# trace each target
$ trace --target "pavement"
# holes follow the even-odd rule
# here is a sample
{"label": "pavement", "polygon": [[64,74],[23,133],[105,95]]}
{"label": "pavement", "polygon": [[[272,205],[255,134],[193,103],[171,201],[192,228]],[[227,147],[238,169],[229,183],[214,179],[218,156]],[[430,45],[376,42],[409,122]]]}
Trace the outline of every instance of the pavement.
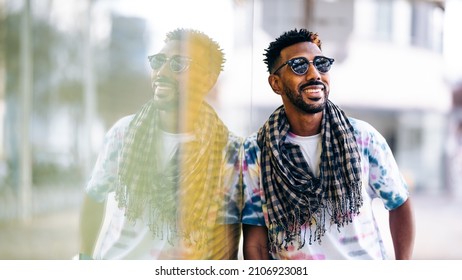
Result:
{"label": "pavement", "polygon": [[[78,235],[79,207],[74,206],[67,209],[56,211],[36,217],[28,221],[16,221],[0,222],[0,260],[62,260],[71,259],[78,251]],[[414,254],[414,260],[462,260],[462,198],[457,198],[453,196],[445,196],[444,195],[413,195],[412,201],[414,206],[416,226],[416,234]],[[377,205],[377,217],[380,227],[387,227],[387,213]],[[385,244],[392,257],[391,239],[385,228],[382,232]]]}

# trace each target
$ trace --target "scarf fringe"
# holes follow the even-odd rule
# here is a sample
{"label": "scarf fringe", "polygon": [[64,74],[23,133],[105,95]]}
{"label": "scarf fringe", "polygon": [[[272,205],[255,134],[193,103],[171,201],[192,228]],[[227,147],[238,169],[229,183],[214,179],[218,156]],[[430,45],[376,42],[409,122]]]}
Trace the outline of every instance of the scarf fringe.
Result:
{"label": "scarf fringe", "polygon": [[[341,203],[337,203],[328,199],[325,206],[319,207],[317,212],[313,214],[306,213],[307,219],[302,223],[302,214],[299,207],[287,214],[287,221],[286,225],[279,223],[272,223],[269,228],[274,230],[270,230],[269,238],[270,252],[279,252],[283,250],[288,250],[290,246],[296,246],[296,250],[303,248],[306,242],[306,235],[309,231],[308,244],[311,245],[315,242],[322,243],[322,238],[326,231],[326,218],[328,214],[331,216],[330,225],[336,225],[338,230],[352,222],[355,215],[360,213],[359,209],[362,205],[362,196],[359,183],[353,183],[350,189],[355,191],[350,193],[349,199],[345,198],[341,198]],[[308,230],[302,231],[304,227]]]}

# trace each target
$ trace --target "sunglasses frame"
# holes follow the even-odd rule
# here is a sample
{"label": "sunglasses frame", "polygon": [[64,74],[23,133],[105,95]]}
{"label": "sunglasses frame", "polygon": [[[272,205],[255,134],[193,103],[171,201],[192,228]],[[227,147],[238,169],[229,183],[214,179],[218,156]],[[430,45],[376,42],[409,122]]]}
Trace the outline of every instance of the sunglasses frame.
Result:
{"label": "sunglasses frame", "polygon": [[[327,57],[323,56],[315,56],[313,60],[311,61],[304,57],[297,57],[290,59],[285,62],[272,73],[275,74],[286,65],[289,65],[294,74],[299,75],[303,75],[307,73],[309,68],[309,64],[312,63],[317,70],[322,73],[327,73],[330,69],[335,60],[332,58]],[[308,65],[308,66],[304,72],[302,73],[297,73],[293,68],[293,64],[295,60],[300,59],[301,59],[305,61]],[[327,59],[330,63],[329,70],[325,71],[321,71],[314,63],[317,59],[322,59]]]}
{"label": "sunglasses frame", "polygon": [[[191,65],[192,59],[188,57],[179,55],[174,55],[170,57],[167,57],[166,55],[159,53],[160,54],[156,54],[148,56],[148,59],[152,70],[157,71],[166,63],[168,63],[170,70],[175,73],[181,73],[187,71]],[[180,59],[187,61],[187,65],[180,70],[176,70],[172,67],[172,63],[178,58],[182,58]],[[152,59],[157,56],[162,56],[166,59],[165,60],[158,68],[154,68],[152,63]]]}

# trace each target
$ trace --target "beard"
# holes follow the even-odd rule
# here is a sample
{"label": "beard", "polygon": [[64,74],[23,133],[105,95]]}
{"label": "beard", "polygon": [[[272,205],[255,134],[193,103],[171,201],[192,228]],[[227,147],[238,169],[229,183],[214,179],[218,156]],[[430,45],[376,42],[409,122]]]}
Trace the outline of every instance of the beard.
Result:
{"label": "beard", "polygon": [[159,100],[155,98],[154,98],[153,102],[153,106],[157,109],[163,111],[177,111],[179,108],[180,107],[179,100],[176,98],[169,100]]}
{"label": "beard", "polygon": [[166,111],[179,110],[181,109],[186,110],[193,110],[201,105],[204,99],[204,88],[200,87],[200,83],[194,83],[187,81],[179,81],[169,78],[163,77],[159,77],[152,82],[153,100],[153,104],[157,109]]}
{"label": "beard", "polygon": [[315,114],[323,111],[326,106],[328,93],[327,95],[326,91],[326,87],[324,87],[324,90],[325,94],[323,98],[323,102],[319,104],[309,104],[303,99],[303,95],[302,90],[299,90],[298,93],[295,93],[289,89],[286,85],[283,85],[283,88],[284,92],[291,103],[299,109],[306,113],[311,114]]}
{"label": "beard", "polygon": [[176,83],[163,80],[163,89],[158,89],[155,83],[152,84],[153,101],[153,105],[156,109],[161,110],[167,111],[176,110],[179,108],[179,97],[180,93],[178,87]]}

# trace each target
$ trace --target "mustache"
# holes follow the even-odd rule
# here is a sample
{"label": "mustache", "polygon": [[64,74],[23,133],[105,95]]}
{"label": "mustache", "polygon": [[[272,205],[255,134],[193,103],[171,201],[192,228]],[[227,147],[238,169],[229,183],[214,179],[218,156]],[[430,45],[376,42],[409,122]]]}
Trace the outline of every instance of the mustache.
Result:
{"label": "mustache", "polygon": [[314,86],[319,85],[323,86],[324,89],[326,89],[326,88],[325,84],[321,81],[317,80],[311,80],[307,82],[308,83],[302,84],[299,88],[300,92],[301,91],[305,88],[309,86]]}
{"label": "mustache", "polygon": [[174,85],[176,86],[177,85],[177,81],[174,79],[163,76],[159,76],[154,80],[154,84],[157,83],[162,83]]}

